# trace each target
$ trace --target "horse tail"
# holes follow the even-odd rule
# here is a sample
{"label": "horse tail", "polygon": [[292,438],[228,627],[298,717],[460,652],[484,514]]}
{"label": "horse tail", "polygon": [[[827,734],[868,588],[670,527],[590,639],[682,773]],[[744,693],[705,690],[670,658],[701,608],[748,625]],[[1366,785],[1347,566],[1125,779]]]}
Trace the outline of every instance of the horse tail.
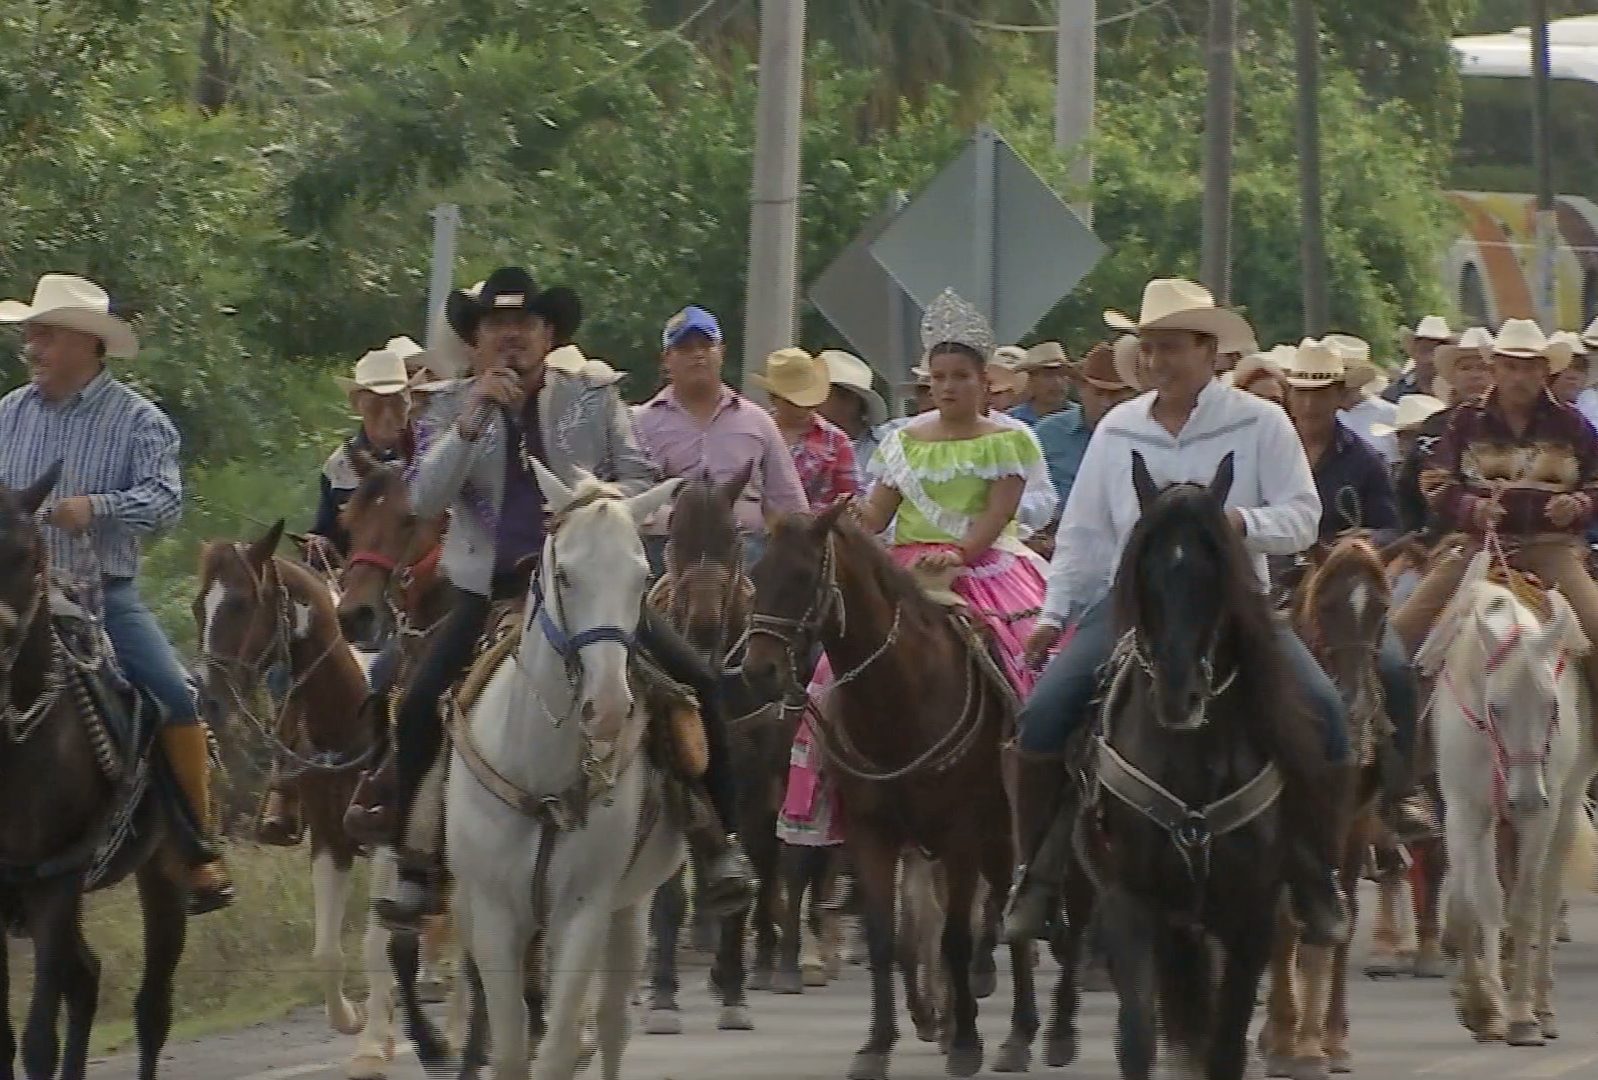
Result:
{"label": "horse tail", "polygon": [[1563,891],[1566,895],[1598,891],[1598,826],[1594,825],[1592,801],[1584,799],[1576,812],[1570,842],[1564,857],[1562,872]]}

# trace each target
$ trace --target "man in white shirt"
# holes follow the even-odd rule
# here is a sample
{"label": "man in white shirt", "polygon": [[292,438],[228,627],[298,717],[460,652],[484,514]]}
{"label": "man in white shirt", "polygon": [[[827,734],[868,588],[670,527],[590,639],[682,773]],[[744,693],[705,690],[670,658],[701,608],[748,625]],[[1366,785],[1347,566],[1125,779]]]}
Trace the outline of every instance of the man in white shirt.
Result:
{"label": "man in white shirt", "polygon": [[[1067,827],[1056,826],[1069,787],[1062,757],[1070,735],[1088,720],[1100,668],[1112,654],[1114,631],[1109,594],[1123,548],[1141,513],[1131,477],[1133,449],[1140,453],[1157,485],[1210,481],[1223,457],[1233,455],[1235,476],[1227,501],[1227,517],[1244,537],[1264,590],[1267,585],[1266,554],[1295,554],[1314,543],[1322,510],[1305,452],[1284,410],[1222,383],[1214,377],[1219,353],[1235,350],[1251,333],[1241,316],[1216,307],[1207,290],[1190,282],[1167,278],[1149,283],[1137,326],[1150,392],[1116,407],[1101,421],[1086,452],[1060,522],[1044,611],[1027,651],[1034,662],[1046,655],[1070,620],[1077,619],[1076,633],[1047,667],[1020,713],[1018,811],[1027,860],[1012,895],[1005,932],[1012,941],[1039,936],[1054,913]],[[1325,803],[1312,790],[1334,776],[1326,762],[1297,761],[1280,746],[1262,746],[1283,772],[1288,837],[1287,878],[1308,942],[1336,943],[1346,937],[1346,921],[1334,868],[1336,837],[1315,808]],[[1328,761],[1339,764],[1349,756],[1345,708],[1335,687],[1285,622],[1281,627],[1283,651],[1312,710],[1279,709],[1279,725],[1320,721]],[[1107,311],[1109,325],[1127,329],[1127,317]]]}

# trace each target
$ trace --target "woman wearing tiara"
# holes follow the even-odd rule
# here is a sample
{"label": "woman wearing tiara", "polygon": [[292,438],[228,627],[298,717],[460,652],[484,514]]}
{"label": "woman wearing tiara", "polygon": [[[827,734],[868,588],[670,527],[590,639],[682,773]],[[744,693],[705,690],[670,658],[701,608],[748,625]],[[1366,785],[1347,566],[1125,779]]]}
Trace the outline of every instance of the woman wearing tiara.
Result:
{"label": "woman wearing tiara", "polygon": [[[947,289],[927,308],[921,328],[934,408],[889,432],[867,467],[874,486],[857,512],[862,527],[874,534],[885,531],[894,561],[935,579],[952,577],[949,587],[991,631],[1006,675],[1019,697],[1026,698],[1036,675],[1022,657],[1047,588],[1042,559],[1019,541],[1015,519],[1027,480],[1046,474],[1041,452],[1028,431],[999,424],[987,416],[986,367],[996,347],[984,317]],[[816,769],[818,762],[808,717],[797,735],[779,832],[788,843],[827,844],[841,842],[830,787]],[[832,676],[824,656],[808,689],[812,698],[823,695]]]}

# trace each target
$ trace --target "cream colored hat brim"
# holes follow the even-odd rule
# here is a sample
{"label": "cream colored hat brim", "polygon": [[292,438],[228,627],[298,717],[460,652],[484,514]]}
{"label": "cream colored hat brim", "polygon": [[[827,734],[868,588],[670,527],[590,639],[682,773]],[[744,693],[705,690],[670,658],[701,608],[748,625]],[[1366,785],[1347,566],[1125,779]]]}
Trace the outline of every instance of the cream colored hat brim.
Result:
{"label": "cream colored hat brim", "polygon": [[87,333],[99,338],[104,345],[107,356],[119,359],[132,359],[138,354],[137,335],[125,321],[111,314],[70,307],[35,310],[26,303],[15,300],[0,301],[0,323],[14,324],[32,322]]}
{"label": "cream colored hat brim", "polygon": [[390,396],[396,394],[409,392],[413,387],[409,381],[396,383],[386,381],[381,383],[371,384],[363,384],[351,378],[344,376],[335,376],[336,383],[347,392],[363,390],[382,396]]}
{"label": "cream colored hat brim", "polygon": [[751,373],[750,381],[771,396],[781,398],[799,407],[812,408],[819,406],[827,398],[831,385],[824,365],[816,364],[812,367],[813,375],[804,384],[779,388],[763,373]]}
{"label": "cream colored hat brim", "polygon": [[1112,309],[1104,311],[1104,321],[1112,328],[1135,334],[1165,330],[1183,330],[1210,335],[1217,340],[1217,353],[1235,353],[1246,354],[1254,349],[1255,335],[1246,320],[1235,312],[1220,307],[1200,307],[1172,312],[1145,324],[1137,323],[1123,313]]}
{"label": "cream colored hat brim", "polygon": [[1141,393],[1143,389],[1141,378],[1140,342],[1134,333],[1120,335],[1112,347],[1112,361],[1119,378],[1127,386]]}

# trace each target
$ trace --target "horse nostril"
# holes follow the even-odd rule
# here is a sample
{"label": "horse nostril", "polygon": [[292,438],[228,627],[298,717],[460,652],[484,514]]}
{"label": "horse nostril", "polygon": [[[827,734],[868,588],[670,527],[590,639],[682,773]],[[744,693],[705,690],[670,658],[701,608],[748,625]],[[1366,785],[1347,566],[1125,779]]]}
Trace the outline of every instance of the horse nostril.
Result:
{"label": "horse nostril", "polygon": [[581,707],[581,719],[584,724],[591,724],[595,716],[595,709],[592,701],[585,701]]}

